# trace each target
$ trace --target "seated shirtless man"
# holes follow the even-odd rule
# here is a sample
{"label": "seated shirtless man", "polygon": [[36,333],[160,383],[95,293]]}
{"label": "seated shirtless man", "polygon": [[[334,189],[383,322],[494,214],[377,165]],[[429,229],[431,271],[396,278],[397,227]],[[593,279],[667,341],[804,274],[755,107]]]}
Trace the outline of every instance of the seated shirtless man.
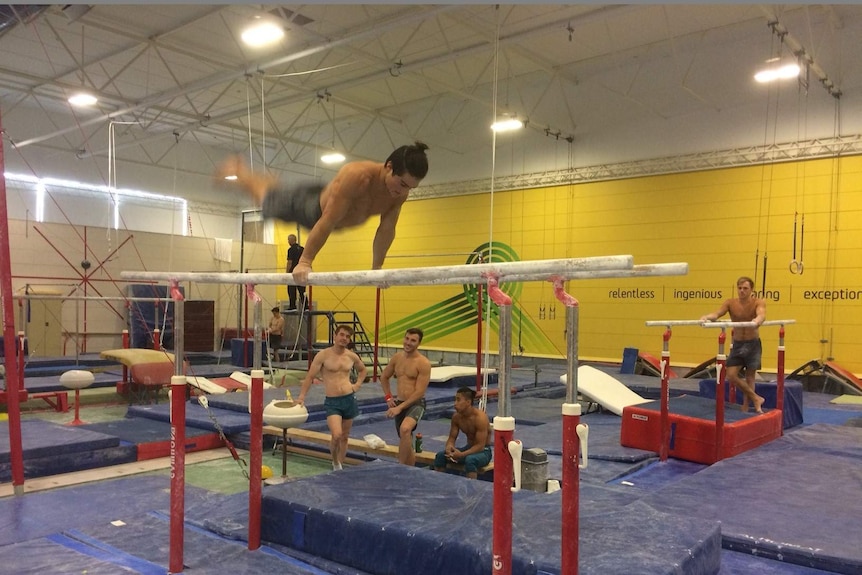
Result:
{"label": "seated shirtless man", "polygon": [[[333,470],[342,470],[347,450],[349,434],[355,417],[360,415],[355,395],[365,380],[367,369],[360,357],[348,348],[354,330],[345,324],[337,327],[332,346],[318,353],[314,358],[306,376],[302,382],[300,393],[296,402],[304,405],[306,395],[315,377],[319,375],[324,385],[326,398],[324,402],[327,424],[331,435],[330,448]],[[351,369],[356,369],[357,374],[356,383],[351,383]]]}
{"label": "seated shirtless man", "polygon": [[[489,464],[492,458],[490,423],[486,413],[473,405],[475,397],[475,391],[467,387],[462,387],[456,392],[454,404],[455,413],[451,420],[450,433],[443,451],[437,453],[435,458],[434,467],[435,471],[445,471],[447,462],[463,463],[466,476],[471,479],[477,479],[479,469]],[[460,432],[465,434],[467,441],[466,445],[456,449],[455,445]]]}

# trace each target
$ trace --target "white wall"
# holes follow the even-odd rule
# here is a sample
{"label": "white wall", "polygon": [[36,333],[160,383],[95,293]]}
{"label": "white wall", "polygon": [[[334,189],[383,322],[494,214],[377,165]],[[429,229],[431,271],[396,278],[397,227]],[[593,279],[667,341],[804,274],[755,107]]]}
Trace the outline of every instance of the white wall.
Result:
{"label": "white wall", "polygon": [[[100,227],[47,223],[10,219],[10,250],[14,293],[28,285],[51,288],[64,294],[115,297],[126,295],[126,285],[130,283],[120,279],[121,272],[138,270],[190,272],[226,272],[240,270],[240,241],[231,241],[229,262],[217,261],[214,239],[144,232],[115,231]],[[122,301],[105,302],[99,301],[76,302],[65,300],[62,311],[62,345],[66,355],[74,355],[76,350],[91,352],[122,347],[122,330],[127,328],[128,310]],[[236,328],[238,303],[244,308],[245,300],[238,300],[237,285],[184,284],[187,300],[215,300],[215,316],[216,340],[222,327]],[[273,245],[245,242],[242,267],[260,269],[277,266],[277,248]],[[263,301],[264,311],[276,303],[276,286],[260,286],[257,290]],[[22,329],[20,312],[16,312],[16,330]],[[81,264],[83,260],[89,261],[90,267],[85,271]]]}

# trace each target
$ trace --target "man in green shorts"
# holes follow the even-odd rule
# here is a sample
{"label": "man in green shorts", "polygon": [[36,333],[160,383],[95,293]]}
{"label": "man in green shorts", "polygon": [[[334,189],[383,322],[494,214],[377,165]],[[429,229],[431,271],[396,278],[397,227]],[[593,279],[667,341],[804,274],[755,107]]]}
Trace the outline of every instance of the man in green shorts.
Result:
{"label": "man in green shorts", "polygon": [[[347,450],[349,434],[355,417],[359,415],[355,394],[360,388],[366,377],[367,369],[359,356],[348,348],[354,330],[348,325],[339,325],[336,330],[333,345],[317,354],[314,358],[306,376],[302,382],[300,393],[296,401],[300,404],[304,404],[306,395],[316,375],[322,380],[326,397],[324,402],[327,424],[331,435],[330,448],[333,470],[341,471]],[[350,376],[352,369],[356,369],[357,377],[356,382],[352,384]]]}

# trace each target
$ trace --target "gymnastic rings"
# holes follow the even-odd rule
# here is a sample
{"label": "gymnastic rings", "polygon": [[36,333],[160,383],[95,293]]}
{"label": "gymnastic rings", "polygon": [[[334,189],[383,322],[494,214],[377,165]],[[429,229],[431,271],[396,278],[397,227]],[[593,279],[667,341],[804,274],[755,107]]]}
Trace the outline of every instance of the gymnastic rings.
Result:
{"label": "gymnastic rings", "polygon": [[794,259],[790,262],[789,267],[790,272],[795,275],[802,275],[804,271],[804,265],[802,261],[798,261]]}
{"label": "gymnastic rings", "polygon": [[796,211],[794,217],[793,242],[793,250],[792,259],[789,265],[789,271],[795,275],[802,275],[804,271],[803,257],[804,241],[804,214],[802,214],[799,238],[799,259],[797,259],[797,219],[799,215]]}

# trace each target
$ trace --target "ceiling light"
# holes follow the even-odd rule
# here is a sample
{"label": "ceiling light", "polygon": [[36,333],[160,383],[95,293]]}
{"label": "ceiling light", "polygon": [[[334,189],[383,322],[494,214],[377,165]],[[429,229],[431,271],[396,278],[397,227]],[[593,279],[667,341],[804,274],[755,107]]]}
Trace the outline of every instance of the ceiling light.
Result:
{"label": "ceiling light", "polygon": [[228,175],[224,177],[225,180],[230,181],[235,181],[239,178],[235,175]]}
{"label": "ceiling light", "polygon": [[798,77],[801,71],[800,65],[794,63],[781,65],[781,64],[776,65],[758,72],[754,75],[754,79],[760,83],[766,83],[784,79],[790,79]]}
{"label": "ceiling light", "polygon": [[495,132],[503,132],[521,129],[524,127],[524,122],[520,119],[509,117],[502,117],[491,125],[491,129]]}
{"label": "ceiling light", "polygon": [[334,164],[344,162],[346,158],[344,155],[334,150],[326,153],[321,156],[321,161],[326,164]]}
{"label": "ceiling light", "polygon": [[241,34],[242,40],[248,45],[255,48],[269,45],[283,38],[285,33],[282,27],[271,21],[259,21],[246,28]]}
{"label": "ceiling light", "polygon": [[91,106],[97,103],[98,99],[91,94],[84,92],[80,92],[75,94],[68,98],[68,102],[74,106],[83,107]]}

